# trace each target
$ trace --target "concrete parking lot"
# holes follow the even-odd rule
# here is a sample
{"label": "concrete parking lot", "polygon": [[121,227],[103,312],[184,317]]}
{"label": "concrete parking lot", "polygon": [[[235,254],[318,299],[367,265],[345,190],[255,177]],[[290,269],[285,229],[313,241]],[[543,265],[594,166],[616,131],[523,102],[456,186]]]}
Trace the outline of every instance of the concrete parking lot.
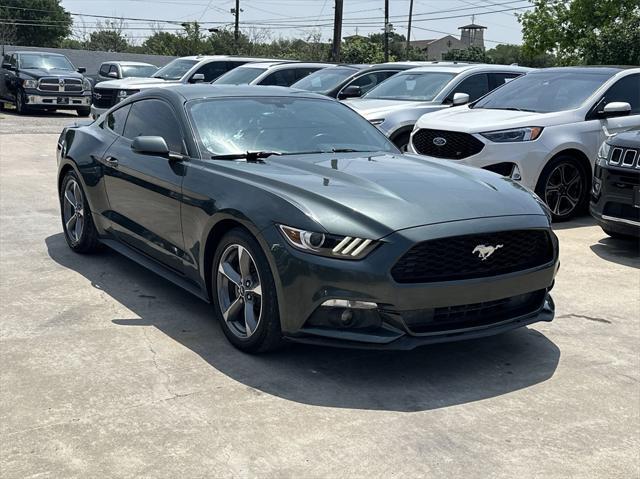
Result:
{"label": "concrete parking lot", "polygon": [[426,347],[409,352],[368,352],[293,346],[272,355],[249,356],[232,349],[204,303],[109,250],[96,256],[77,256],[66,247],[59,219],[55,179],[55,146],[60,127],[77,119],[73,113],[21,117],[5,112],[0,113],[0,476],[8,478],[39,477],[460,477],[475,478],[522,477],[631,478],[640,476],[640,251],[636,243],[609,239],[587,216],[557,227],[561,248],[561,268],[554,291],[557,319],[492,338]]}

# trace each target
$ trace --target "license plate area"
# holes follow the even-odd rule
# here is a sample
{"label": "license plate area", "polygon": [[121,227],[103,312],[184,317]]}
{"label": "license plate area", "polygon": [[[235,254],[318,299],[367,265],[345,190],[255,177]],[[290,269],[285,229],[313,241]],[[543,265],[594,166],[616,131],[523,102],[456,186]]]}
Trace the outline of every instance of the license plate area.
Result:
{"label": "license plate area", "polygon": [[58,97],[56,101],[57,104],[61,105],[65,104],[69,104],[69,98],[67,97]]}

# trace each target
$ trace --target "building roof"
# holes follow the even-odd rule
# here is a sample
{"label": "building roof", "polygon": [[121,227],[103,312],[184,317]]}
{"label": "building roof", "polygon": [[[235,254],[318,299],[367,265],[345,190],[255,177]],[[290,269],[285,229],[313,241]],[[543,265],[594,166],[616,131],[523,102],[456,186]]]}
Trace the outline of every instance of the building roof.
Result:
{"label": "building roof", "polygon": [[467,25],[459,27],[457,28],[459,29],[487,29],[487,27],[486,26],[482,26],[477,24],[472,23]]}

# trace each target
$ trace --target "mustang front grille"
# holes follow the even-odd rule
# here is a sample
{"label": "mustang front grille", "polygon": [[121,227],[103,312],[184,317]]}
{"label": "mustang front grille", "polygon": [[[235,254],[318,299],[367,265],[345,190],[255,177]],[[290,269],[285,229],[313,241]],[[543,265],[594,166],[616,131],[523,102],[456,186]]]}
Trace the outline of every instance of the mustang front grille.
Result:
{"label": "mustang front grille", "polygon": [[545,230],[517,230],[442,238],[418,243],[400,258],[392,268],[391,274],[395,281],[401,283],[420,283],[462,280],[500,275],[525,270],[546,264],[553,260],[553,248],[550,236]]}
{"label": "mustang front grille", "polygon": [[484,148],[484,143],[479,140],[470,134],[443,130],[419,129],[413,136],[413,145],[416,151],[421,154],[439,158],[451,159],[456,160],[463,159],[478,153]]}

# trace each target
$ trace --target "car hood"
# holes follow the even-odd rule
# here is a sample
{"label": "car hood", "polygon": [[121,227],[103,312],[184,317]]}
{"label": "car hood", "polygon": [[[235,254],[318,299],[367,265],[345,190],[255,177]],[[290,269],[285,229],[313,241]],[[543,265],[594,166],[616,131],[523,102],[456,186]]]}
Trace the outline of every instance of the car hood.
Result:
{"label": "car hood", "polygon": [[24,73],[37,79],[44,77],[54,77],[75,78],[82,79],[85,77],[83,75],[75,71],[70,70],[58,69],[34,69],[20,69],[20,73]]}
{"label": "car hood", "polygon": [[[293,204],[331,233],[362,236],[377,239],[398,230],[424,225],[478,218],[517,215],[545,215],[544,211],[529,191],[508,179],[490,172],[454,164],[449,161],[430,160],[414,155],[397,155],[385,153],[372,153],[369,157],[361,154],[273,156],[260,163],[232,162],[224,163],[223,168],[233,168],[229,173],[233,178],[252,183],[271,191]],[[273,218],[286,224],[287,218]]]}
{"label": "car hood", "polygon": [[130,77],[124,79],[104,81],[98,84],[100,88],[119,89],[141,89],[177,83],[178,82],[164,80],[157,78],[144,78]]}
{"label": "car hood", "polygon": [[567,123],[572,113],[567,111],[545,113],[492,109],[470,108],[466,105],[446,109],[420,117],[415,128],[461,131],[469,133],[475,133],[503,129],[533,126],[539,126],[543,127]]}
{"label": "car hood", "polygon": [[394,112],[404,110],[423,107],[436,106],[438,103],[430,102],[423,102],[403,100],[366,99],[367,98],[357,99],[348,100],[343,102],[368,119],[381,119]]}

